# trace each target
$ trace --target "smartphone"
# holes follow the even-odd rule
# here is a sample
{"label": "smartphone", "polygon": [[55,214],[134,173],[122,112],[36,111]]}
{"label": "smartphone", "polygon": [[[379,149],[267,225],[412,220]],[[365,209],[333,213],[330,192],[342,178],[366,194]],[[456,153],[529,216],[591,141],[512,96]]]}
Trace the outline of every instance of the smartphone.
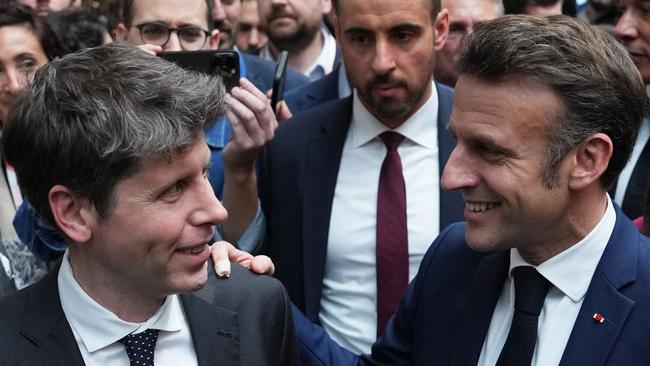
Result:
{"label": "smartphone", "polygon": [[228,92],[234,87],[239,85],[240,73],[239,54],[234,50],[200,50],[198,51],[189,51],[161,52],[160,57],[169,61],[173,62],[186,69],[203,73],[220,76]]}
{"label": "smartphone", "polygon": [[288,52],[286,51],[282,51],[279,56],[278,61],[274,75],[272,92],[271,101],[272,110],[276,112],[277,103],[284,98],[284,92],[286,75]]}

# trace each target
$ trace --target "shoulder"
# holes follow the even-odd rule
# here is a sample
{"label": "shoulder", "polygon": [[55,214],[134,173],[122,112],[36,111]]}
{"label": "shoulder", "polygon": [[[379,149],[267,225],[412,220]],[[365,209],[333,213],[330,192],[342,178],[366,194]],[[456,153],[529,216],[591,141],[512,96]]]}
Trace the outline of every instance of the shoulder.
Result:
{"label": "shoulder", "polygon": [[205,286],[194,294],[213,304],[236,311],[240,310],[244,307],[251,308],[268,306],[272,304],[283,305],[288,302],[286,291],[281,283],[276,279],[270,276],[255,274],[249,270],[237,264],[232,263],[231,277],[224,279],[220,279],[211,273]]}

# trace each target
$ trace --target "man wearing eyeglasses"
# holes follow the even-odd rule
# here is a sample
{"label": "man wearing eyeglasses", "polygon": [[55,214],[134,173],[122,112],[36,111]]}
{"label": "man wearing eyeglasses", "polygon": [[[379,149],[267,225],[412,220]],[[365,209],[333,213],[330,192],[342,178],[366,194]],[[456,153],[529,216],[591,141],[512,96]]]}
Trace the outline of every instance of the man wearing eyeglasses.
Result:
{"label": "man wearing eyeglasses", "polygon": [[[223,204],[232,215],[221,226],[224,239],[235,242],[251,251],[259,241],[255,235],[250,236],[263,219],[256,200],[244,201],[233,199],[240,197],[255,197],[247,194],[235,194],[235,191],[251,189],[257,185],[254,162],[263,145],[273,137],[277,122],[266,96],[261,92],[271,89],[275,64],[252,56],[240,54],[240,66],[242,79],[241,86],[233,89],[224,100],[229,110],[226,116],[228,120],[222,119],[206,132],[206,140],[212,152],[212,166],[209,173],[211,183],[218,198],[225,198]],[[116,27],[117,40],[139,45],[150,52],[157,54],[162,51],[188,51],[219,48],[221,34],[211,23],[212,0],[125,0],[122,8],[123,22]],[[296,73],[287,73],[286,89],[308,83],[308,79]],[[257,212],[256,217],[249,217],[249,212]],[[227,197],[234,197],[230,202]]]}

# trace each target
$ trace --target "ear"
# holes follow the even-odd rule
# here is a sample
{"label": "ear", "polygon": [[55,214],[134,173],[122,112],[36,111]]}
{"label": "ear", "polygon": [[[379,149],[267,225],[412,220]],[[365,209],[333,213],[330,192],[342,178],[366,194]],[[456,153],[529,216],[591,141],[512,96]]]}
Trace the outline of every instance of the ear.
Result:
{"label": "ear", "polygon": [[209,49],[212,50],[217,50],[219,47],[219,43],[221,36],[220,32],[216,29],[214,29],[209,36],[208,45]]}
{"label": "ear", "polygon": [[123,23],[119,23],[116,27],[114,31],[114,36],[116,41],[126,41],[127,37],[129,31]]}
{"label": "ear", "polygon": [[590,185],[594,182],[598,182],[600,178],[607,168],[613,153],[613,144],[610,138],[605,134],[601,133],[597,133],[584,140],[577,148],[575,152],[575,164],[569,176],[569,188],[578,190]]}
{"label": "ear", "polygon": [[443,9],[437,14],[434,26],[435,31],[434,38],[434,49],[439,52],[443,47],[446,41],[448,35],[449,29],[449,15],[447,9]]}
{"label": "ear", "polygon": [[56,185],[49,190],[48,198],[51,212],[58,227],[62,232],[74,242],[79,243],[84,243],[90,240],[92,236],[92,223],[96,221],[96,215],[95,211],[90,204],[87,199],[81,199],[66,187],[61,185]]}
{"label": "ear", "polygon": [[322,0],[322,11],[323,15],[325,15],[332,11],[332,4],[331,0]]}

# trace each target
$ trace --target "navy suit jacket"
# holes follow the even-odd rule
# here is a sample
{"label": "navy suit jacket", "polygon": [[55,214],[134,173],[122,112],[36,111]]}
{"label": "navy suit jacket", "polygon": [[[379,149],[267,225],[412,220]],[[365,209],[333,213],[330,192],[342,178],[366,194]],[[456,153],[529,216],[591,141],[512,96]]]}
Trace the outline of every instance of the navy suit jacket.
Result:
{"label": "navy suit jacket", "polygon": [[[385,335],[372,347],[372,355],[359,360],[327,339],[322,329],[314,327],[299,317],[297,323],[299,338],[301,333],[313,338],[300,342],[311,347],[306,365],[352,365],[359,361],[364,365],[476,365],[490,324],[491,318],[509,270],[509,251],[486,253],[475,252],[468,247],[464,239],[465,223],[459,223],[451,226],[441,233],[425,256],[416,277],[405,293],[396,314],[388,324]],[[650,365],[650,244],[650,240],[640,234],[632,222],[616,207],[617,219],[614,230],[592,279],[560,362],[560,366],[587,365]],[[596,312],[606,317],[602,324],[592,318]]]}
{"label": "navy suit jacket", "polygon": [[[265,93],[272,88],[276,64],[270,61],[262,59],[257,56],[241,52],[238,54],[242,57],[245,64],[246,72],[246,77],[260,90]],[[287,70],[285,85],[285,90],[289,91],[297,87],[308,84],[310,81],[307,77],[293,70]]]}
{"label": "navy suit jacket", "polygon": [[310,83],[294,89],[286,93],[284,100],[293,114],[296,114],[304,110],[314,107],[327,101],[339,99],[339,79],[340,65],[333,69],[330,73],[319,79]]}
{"label": "navy suit jacket", "polygon": [[[188,322],[199,365],[299,365],[298,353],[290,310],[290,304],[285,290],[276,280],[255,275],[242,267],[233,265],[233,277],[227,280],[217,280],[210,265],[208,283],[200,291],[179,295]],[[0,300],[0,365],[19,365],[82,366],[84,362],[71,328],[61,307],[57,281],[58,271],[54,270],[40,282]]]}
{"label": "navy suit jacket", "polygon": [[[259,189],[262,206],[267,218],[266,253],[274,260],[276,267],[276,276],[287,288],[292,300],[312,321],[317,322],[320,303],[322,282],[325,264],[332,203],[342,152],[352,113],[352,97],[328,102],[299,114],[279,127],[275,137],[266,147],[261,157],[261,164]],[[455,143],[446,130],[452,104],[453,90],[437,84],[439,111],[437,119],[440,173],[449,156]],[[464,206],[459,192],[440,191],[440,227],[443,228],[449,224],[462,218]]]}

